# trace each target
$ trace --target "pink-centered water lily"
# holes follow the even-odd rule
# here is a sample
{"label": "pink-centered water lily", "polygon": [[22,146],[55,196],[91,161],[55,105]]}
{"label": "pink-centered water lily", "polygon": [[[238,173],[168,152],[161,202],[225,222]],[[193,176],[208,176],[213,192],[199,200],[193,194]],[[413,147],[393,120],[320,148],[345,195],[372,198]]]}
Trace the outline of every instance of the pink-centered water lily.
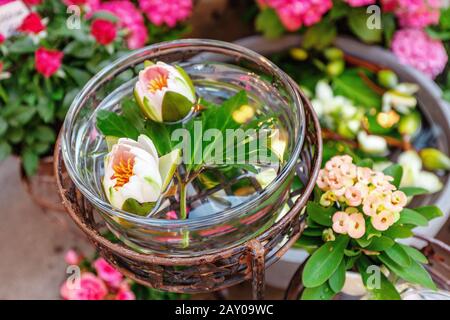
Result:
{"label": "pink-centered water lily", "polygon": [[158,62],[155,64],[148,62],[144,70],[140,71],[138,79],[134,91],[135,97],[144,114],[151,119],[158,122],[174,122],[183,119],[192,109],[196,100],[194,87],[192,81],[184,70],[178,66],[172,66],[162,62]]}
{"label": "pink-centered water lily", "polygon": [[105,174],[103,180],[103,186],[107,197],[113,207],[131,212],[137,214],[144,215],[148,213],[171,181],[180,157],[180,150],[176,149],[159,159],[157,151],[151,139],[144,135],[140,135],[136,141],[128,138],[121,138],[112,146],[111,150],[105,158]]}

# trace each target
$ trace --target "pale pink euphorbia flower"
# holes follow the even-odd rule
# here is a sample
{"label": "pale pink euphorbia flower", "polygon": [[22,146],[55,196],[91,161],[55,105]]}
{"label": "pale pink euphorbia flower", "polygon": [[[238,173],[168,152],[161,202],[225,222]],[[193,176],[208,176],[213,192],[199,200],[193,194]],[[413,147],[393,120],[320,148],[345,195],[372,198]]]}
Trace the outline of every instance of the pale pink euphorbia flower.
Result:
{"label": "pale pink euphorbia flower", "polygon": [[364,201],[363,206],[363,211],[366,215],[371,216],[373,216],[377,214],[379,208],[384,202],[384,198],[382,194],[378,192],[375,191],[370,193]]}
{"label": "pale pink euphorbia flower", "polygon": [[373,226],[376,230],[383,231],[387,230],[391,225],[395,222],[394,215],[391,211],[384,210],[379,213],[372,216],[371,218],[371,222]]}
{"label": "pale pink euphorbia flower", "polygon": [[403,191],[394,191],[388,198],[387,196],[388,202],[387,200],[386,207],[390,210],[396,212],[400,212],[407,203],[407,198]]}
{"label": "pale pink euphorbia flower", "polygon": [[346,212],[340,211],[337,212],[333,214],[332,221],[333,223],[332,228],[336,233],[345,234],[347,233],[348,229],[349,216]]}
{"label": "pale pink euphorbia flower", "polygon": [[360,190],[354,186],[347,188],[346,192],[345,193],[345,198],[346,202],[349,206],[356,207],[360,205],[362,201],[362,194]]}
{"label": "pale pink euphorbia flower", "polygon": [[120,285],[123,279],[123,275],[118,271],[103,258],[98,258],[98,259],[94,261],[93,265],[99,277],[103,280],[110,286],[116,288]]}
{"label": "pale pink euphorbia flower", "polygon": [[319,172],[317,182],[318,187],[322,190],[327,190],[329,189],[329,185],[327,181],[327,172],[323,169],[322,168]]}
{"label": "pale pink euphorbia flower", "polygon": [[353,213],[348,217],[347,224],[347,231],[349,236],[355,239],[358,239],[362,237],[365,233],[365,221],[364,216],[360,213]]}

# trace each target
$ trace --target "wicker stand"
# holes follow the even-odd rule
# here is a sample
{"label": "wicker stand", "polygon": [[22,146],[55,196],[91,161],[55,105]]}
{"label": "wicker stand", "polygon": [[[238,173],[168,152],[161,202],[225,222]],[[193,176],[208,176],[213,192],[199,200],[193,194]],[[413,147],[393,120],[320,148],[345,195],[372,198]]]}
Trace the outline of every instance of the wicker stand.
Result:
{"label": "wicker stand", "polygon": [[304,228],[304,216],[302,211],[314,187],[321,161],[322,145],[318,120],[309,102],[303,96],[303,102],[306,110],[307,126],[305,144],[295,171],[305,186],[301,190],[292,191],[291,197],[299,196],[295,202],[289,201],[290,210],[287,214],[269,229],[257,237],[242,244],[210,254],[191,257],[174,257],[169,255],[145,254],[139,253],[120,243],[113,243],[101,235],[104,225],[92,207],[77,189],[66,173],[61,155],[60,144],[58,140],[55,150],[55,170],[58,188],[65,206],[70,216],[88,237],[102,256],[126,276],[142,284],[150,287],[167,291],[182,293],[197,293],[217,291],[240,283],[246,280],[252,279],[253,293],[254,299],[264,299],[265,269],[279,259],[297,240]]}

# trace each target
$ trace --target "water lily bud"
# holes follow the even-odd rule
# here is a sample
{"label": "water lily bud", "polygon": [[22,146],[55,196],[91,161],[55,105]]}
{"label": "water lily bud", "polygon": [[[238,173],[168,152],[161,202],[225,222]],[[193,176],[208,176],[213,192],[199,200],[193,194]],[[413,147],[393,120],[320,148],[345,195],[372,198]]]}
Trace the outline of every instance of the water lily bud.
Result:
{"label": "water lily bud", "polygon": [[415,97],[396,90],[388,90],[383,96],[382,101],[383,107],[383,111],[388,111],[392,109],[390,108],[395,108],[399,112],[403,114],[408,114],[411,110],[415,108],[417,104],[417,100]]}
{"label": "water lily bud", "polygon": [[178,66],[172,66],[162,62],[154,64],[146,64],[145,69],[139,72],[138,80],[135,86],[134,93],[137,102],[146,116],[151,119],[158,122],[174,122],[183,119],[191,110],[194,105],[196,99],[194,86],[190,78],[182,68]]}
{"label": "water lily bud", "polygon": [[434,193],[439,191],[443,188],[443,184],[442,183],[439,179],[434,173],[425,171],[420,171],[415,177],[414,186],[426,189],[430,193]]}
{"label": "water lily bud", "polygon": [[293,48],[289,50],[290,55],[293,59],[297,60],[302,61],[306,60],[308,57],[308,53],[306,50],[299,48]]}
{"label": "water lily bud", "polygon": [[357,136],[359,145],[362,150],[367,153],[372,154],[382,154],[386,152],[387,150],[387,144],[386,140],[382,137],[374,135],[369,135],[365,132],[364,131],[360,131]]}
{"label": "water lily bud", "polygon": [[180,158],[180,150],[176,149],[167,155],[159,158],[155,147],[151,139],[144,135],[140,135],[136,141],[128,138],[120,138],[117,143],[112,146],[111,150],[105,157],[104,162],[105,174],[102,181],[106,196],[113,207],[134,213],[144,215],[148,213],[160,196],[165,190],[172,178]]}
{"label": "water lily bud", "polygon": [[339,76],[344,71],[345,67],[345,62],[342,60],[337,60],[330,62],[326,67],[326,71],[328,75],[333,76]]}
{"label": "water lily bud", "polygon": [[421,117],[418,113],[414,112],[401,117],[398,127],[398,129],[399,133],[403,135],[414,136],[419,130],[421,126]]}
{"label": "water lily bud", "polygon": [[386,88],[394,88],[398,83],[398,78],[396,74],[393,71],[389,70],[380,70],[377,75],[378,81],[379,84]]}
{"label": "water lily bud", "polygon": [[348,123],[343,121],[340,121],[338,125],[337,131],[339,135],[343,136],[342,137],[351,139],[355,137],[355,133],[353,132],[352,131],[348,125]]}
{"label": "water lily bud", "polygon": [[344,52],[337,48],[333,47],[324,50],[324,56],[330,61],[338,60],[342,60],[344,57]]}
{"label": "water lily bud", "polygon": [[322,238],[324,242],[335,241],[336,238],[334,233],[332,229],[333,228],[326,228],[328,229],[324,229],[322,234]]}
{"label": "water lily bud", "polygon": [[420,156],[422,160],[424,167],[429,170],[440,170],[438,169],[446,170],[450,170],[450,158],[439,150],[432,148],[425,148],[420,151]]}

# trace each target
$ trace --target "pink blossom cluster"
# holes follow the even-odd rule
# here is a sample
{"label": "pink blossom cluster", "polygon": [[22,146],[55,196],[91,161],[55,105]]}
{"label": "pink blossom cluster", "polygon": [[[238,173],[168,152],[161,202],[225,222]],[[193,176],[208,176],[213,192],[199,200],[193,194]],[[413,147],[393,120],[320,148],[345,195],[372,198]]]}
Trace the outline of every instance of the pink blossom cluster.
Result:
{"label": "pink blossom cluster", "polygon": [[376,0],[344,0],[346,3],[353,7],[359,7],[364,6],[371,5],[376,3]]}
{"label": "pink blossom cluster", "polygon": [[139,0],[139,6],[141,9],[152,23],[158,26],[165,24],[170,27],[174,27],[178,22],[186,20],[190,16],[192,12],[192,0],[167,0],[163,1],[157,0]]}
{"label": "pink blossom cluster", "polygon": [[421,71],[433,79],[443,71],[448,61],[448,57],[444,46],[441,41],[430,38],[425,31],[417,29],[405,29],[395,32],[392,43],[392,50],[402,63],[410,65]]}
{"label": "pink blossom cluster", "polygon": [[[84,270],[81,272],[80,279],[67,279],[61,287],[60,292],[63,299],[68,300],[135,300],[135,295],[131,290],[128,282],[119,271],[118,271],[103,258],[97,258],[92,265],[95,274],[89,270]],[[79,265],[83,259],[75,250],[69,250],[66,254],[65,259],[67,264],[74,265]]]}
{"label": "pink blossom cluster", "polygon": [[401,27],[408,28],[423,28],[430,25],[436,24],[439,22],[440,14],[440,9],[443,5],[443,0],[382,0],[383,10],[386,12],[394,12],[398,19]]}
{"label": "pink blossom cluster", "polygon": [[275,10],[285,28],[290,31],[295,31],[304,26],[310,26],[320,21],[323,15],[327,13],[332,8],[333,4],[331,0],[259,0],[258,2],[261,7],[269,7]]}
{"label": "pink blossom cluster", "polygon": [[322,191],[325,191],[321,197],[320,202],[322,206],[328,207],[337,203],[344,210],[334,213],[332,220],[333,224],[332,227],[336,233],[347,234],[351,237],[357,239],[362,237],[366,231],[366,219],[370,219],[372,226],[377,230],[382,231],[386,230],[399,219],[401,212],[407,201],[407,197],[402,191],[398,191],[392,183],[393,179],[392,177],[365,167],[359,167],[352,163],[352,158],[347,155],[342,156],[335,156],[325,164],[325,168],[319,172],[317,184]]}

